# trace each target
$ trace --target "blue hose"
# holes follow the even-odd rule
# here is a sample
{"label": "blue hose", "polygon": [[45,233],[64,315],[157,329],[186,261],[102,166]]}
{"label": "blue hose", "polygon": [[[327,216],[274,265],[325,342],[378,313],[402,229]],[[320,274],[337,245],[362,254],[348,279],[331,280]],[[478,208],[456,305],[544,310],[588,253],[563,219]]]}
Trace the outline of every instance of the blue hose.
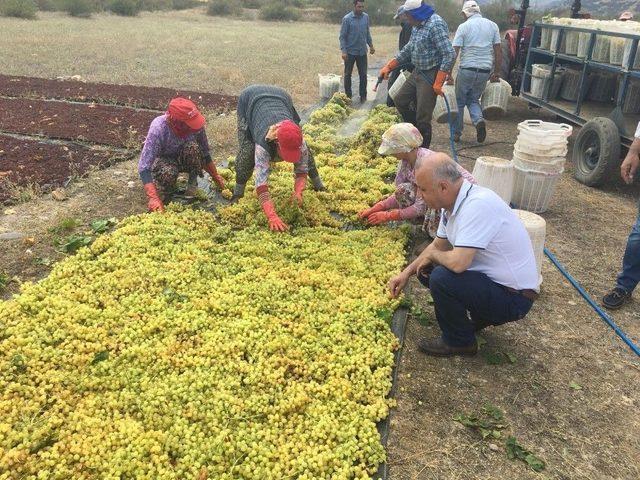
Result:
{"label": "blue hose", "polygon": [[[455,162],[459,164],[458,159],[457,152],[455,147],[454,136],[455,131],[451,114],[449,103],[445,94],[443,97],[447,111],[448,120],[450,137],[450,148]],[[458,110],[458,115],[462,114]]]}
{"label": "blue hose", "polygon": [[546,248],[544,248],[544,253],[587,302],[596,312],[632,350],[636,355],[640,356],[640,349],[617,325],[606,312],[603,311],[600,307],[583,288],[568,272],[551,252]]}

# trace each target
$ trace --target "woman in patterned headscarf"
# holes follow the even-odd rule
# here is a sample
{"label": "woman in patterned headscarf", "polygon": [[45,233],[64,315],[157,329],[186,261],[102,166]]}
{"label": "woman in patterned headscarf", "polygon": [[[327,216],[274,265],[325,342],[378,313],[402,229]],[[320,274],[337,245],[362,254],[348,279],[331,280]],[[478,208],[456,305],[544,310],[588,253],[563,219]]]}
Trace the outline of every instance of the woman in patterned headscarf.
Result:
{"label": "woman in patterned headscarf", "polygon": [[[395,179],[396,190],[393,195],[376,203],[372,207],[360,212],[358,216],[371,225],[377,225],[393,221],[405,220],[416,221],[421,224],[424,218],[425,229],[431,236],[435,235],[439,218],[439,212],[429,208],[418,193],[415,178],[415,167],[418,159],[426,158],[434,152],[426,148],[419,147],[424,139],[416,127],[410,123],[400,123],[392,126],[382,135],[382,140],[378,153],[382,155],[392,155],[400,160]],[[458,164],[459,170],[462,176],[472,183],[476,183],[471,174]]]}

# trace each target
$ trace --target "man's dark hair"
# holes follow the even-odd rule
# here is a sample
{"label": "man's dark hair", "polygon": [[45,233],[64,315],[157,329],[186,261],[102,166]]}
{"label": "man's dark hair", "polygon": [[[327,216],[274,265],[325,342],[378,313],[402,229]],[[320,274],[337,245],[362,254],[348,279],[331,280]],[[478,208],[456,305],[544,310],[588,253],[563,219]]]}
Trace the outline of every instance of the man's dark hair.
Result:
{"label": "man's dark hair", "polygon": [[353,0],[353,4],[354,6],[358,3],[364,3],[365,0]]}

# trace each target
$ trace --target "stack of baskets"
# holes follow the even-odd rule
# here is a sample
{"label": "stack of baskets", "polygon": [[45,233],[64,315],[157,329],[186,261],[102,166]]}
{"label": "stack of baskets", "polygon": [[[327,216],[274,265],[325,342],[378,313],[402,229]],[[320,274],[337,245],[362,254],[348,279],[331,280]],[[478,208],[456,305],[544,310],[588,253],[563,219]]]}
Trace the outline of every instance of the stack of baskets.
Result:
{"label": "stack of baskets", "polygon": [[514,175],[514,185],[511,201],[518,208],[537,213],[546,212],[558,181],[563,171],[567,152],[568,138],[572,132],[572,127],[566,124],[559,124],[534,120],[526,120],[518,125],[519,135],[514,147],[513,157]]}

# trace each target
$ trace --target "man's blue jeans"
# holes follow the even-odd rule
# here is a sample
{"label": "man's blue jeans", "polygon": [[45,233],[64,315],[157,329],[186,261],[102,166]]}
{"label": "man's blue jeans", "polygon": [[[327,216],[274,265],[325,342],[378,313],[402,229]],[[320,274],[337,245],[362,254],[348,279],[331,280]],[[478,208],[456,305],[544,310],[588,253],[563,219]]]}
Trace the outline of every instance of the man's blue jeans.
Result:
{"label": "man's blue jeans", "polygon": [[622,265],[622,270],[617,279],[617,286],[629,293],[633,291],[640,281],[640,207],[639,214],[635,224],[632,228],[631,232],[628,238]]}
{"label": "man's blue jeans", "polygon": [[460,68],[458,72],[455,84],[456,101],[458,108],[458,114],[456,120],[455,133],[461,134],[464,126],[464,106],[468,108],[473,124],[476,125],[483,119],[482,114],[482,109],[480,103],[480,98],[486,87],[486,84],[490,77],[490,73],[481,73]]}
{"label": "man's blue jeans", "polygon": [[[421,274],[417,275],[422,284],[429,288],[434,302],[436,318],[442,332],[442,338],[447,345],[457,347],[469,346],[475,343],[475,332],[491,325],[498,325],[521,319],[529,312],[533,302],[519,293],[508,291],[505,287],[494,282],[484,273],[469,271],[457,274],[442,266],[436,266],[427,278]],[[470,319],[466,312],[470,313]]]}

